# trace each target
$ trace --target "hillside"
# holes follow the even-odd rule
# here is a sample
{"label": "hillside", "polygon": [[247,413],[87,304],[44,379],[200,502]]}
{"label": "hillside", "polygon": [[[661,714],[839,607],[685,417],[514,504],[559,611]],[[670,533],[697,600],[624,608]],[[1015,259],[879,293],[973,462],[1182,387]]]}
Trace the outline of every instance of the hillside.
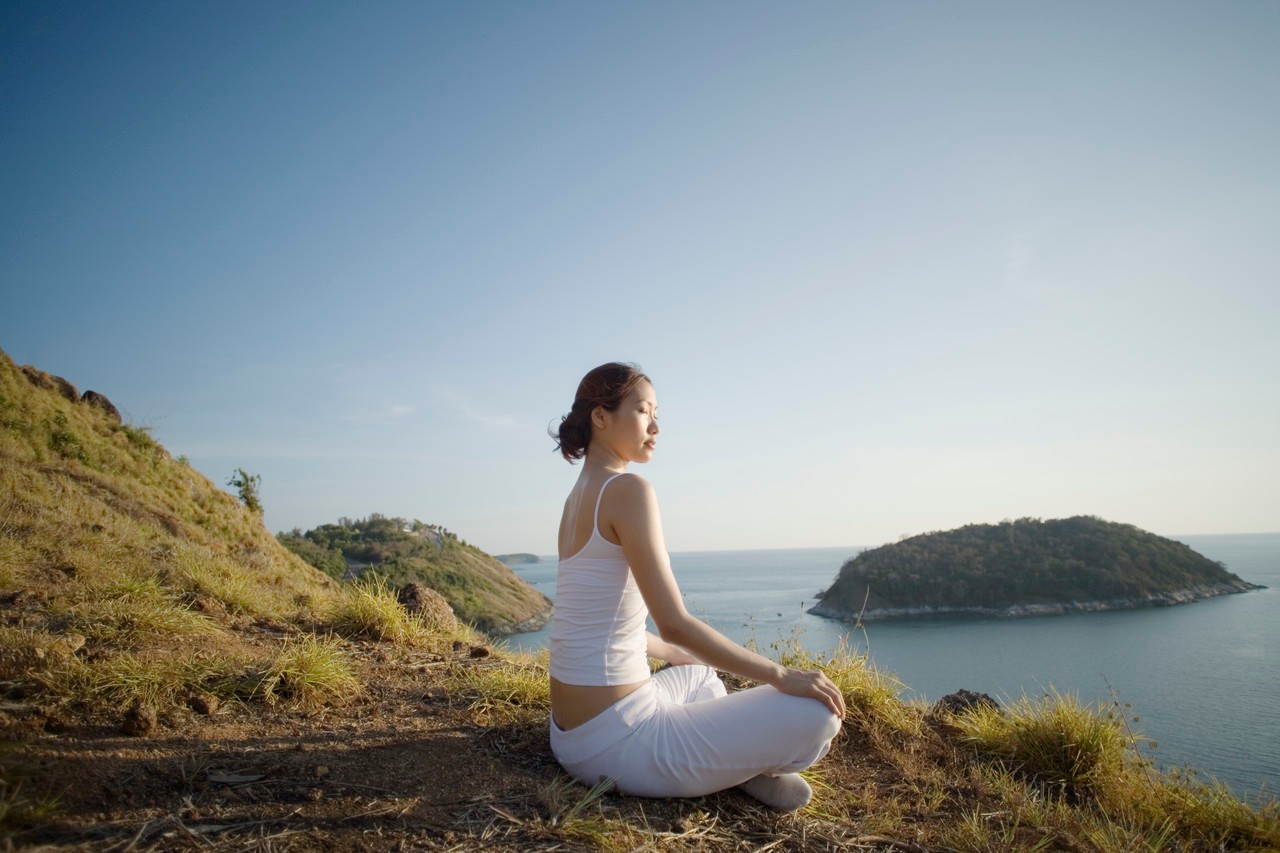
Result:
{"label": "hillside", "polygon": [[[96,633],[86,641],[120,649],[151,634],[203,636],[218,630],[214,616],[226,616],[233,621],[267,617],[305,618],[335,600],[339,585],[278,545],[258,518],[180,458],[175,459],[142,428],[123,423],[114,407],[103,395],[87,390],[82,396],[70,382],[30,367],[20,368],[0,350],[0,589],[23,600],[23,627],[38,632],[80,630],[94,623]],[[119,619],[109,627],[100,623],[104,613],[118,613]],[[140,615],[145,609],[156,621],[150,626]]]}
{"label": "hillside", "polygon": [[1257,588],[1181,543],[1133,527],[1086,516],[1055,520],[1022,519],[994,525],[976,524],[949,531],[924,534],[860,553],[843,564],[836,580],[810,611],[824,617],[873,619],[963,613],[1022,615],[1177,604]]}
{"label": "hillside", "polygon": [[18,367],[0,352],[0,848],[51,851],[348,851],[425,850],[912,851],[1267,851],[1280,846],[1280,815],[1273,803],[1245,804],[1215,784],[1160,773],[1136,750],[1140,740],[1111,708],[1084,707],[1056,695],[992,710],[959,702],[929,709],[901,701],[898,682],[848,650],[817,660],[792,644],[771,651],[790,665],[824,668],[842,692],[850,713],[829,755],[809,772],[816,799],[797,815],[776,815],[735,790],[684,800],[644,800],[570,782],[548,752],[548,662],[495,648],[455,620],[444,600],[427,594],[413,613],[377,584],[339,584],[284,549],[262,526],[261,519],[98,401],[87,403],[67,381]]}
{"label": "hillside", "polygon": [[338,524],[327,524],[308,531],[296,530],[278,535],[279,542],[314,566],[338,578],[357,573],[363,579],[380,578],[396,588],[410,582],[423,583],[443,595],[459,618],[488,633],[501,635],[541,628],[550,618],[551,602],[499,560],[464,541],[441,526],[375,514],[365,519],[341,519]]}

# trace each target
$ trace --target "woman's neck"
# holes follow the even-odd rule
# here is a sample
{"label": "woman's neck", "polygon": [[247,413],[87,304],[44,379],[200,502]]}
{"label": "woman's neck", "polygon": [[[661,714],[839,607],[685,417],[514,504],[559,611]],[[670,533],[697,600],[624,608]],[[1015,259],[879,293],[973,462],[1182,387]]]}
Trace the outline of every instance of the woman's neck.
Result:
{"label": "woman's neck", "polygon": [[584,461],[584,473],[589,470],[594,471],[600,471],[612,474],[625,472],[629,461],[608,449],[600,447],[592,447],[588,451]]}

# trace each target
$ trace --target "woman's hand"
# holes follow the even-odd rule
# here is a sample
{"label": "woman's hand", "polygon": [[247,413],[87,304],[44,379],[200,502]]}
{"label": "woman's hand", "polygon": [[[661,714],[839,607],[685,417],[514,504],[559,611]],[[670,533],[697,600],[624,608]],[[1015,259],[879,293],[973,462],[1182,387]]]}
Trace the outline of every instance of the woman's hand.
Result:
{"label": "woman's hand", "polygon": [[773,687],[785,694],[817,699],[822,702],[837,716],[843,719],[845,715],[845,705],[841,692],[826,674],[818,670],[805,670],[790,668],[784,668],[779,678],[771,682]]}

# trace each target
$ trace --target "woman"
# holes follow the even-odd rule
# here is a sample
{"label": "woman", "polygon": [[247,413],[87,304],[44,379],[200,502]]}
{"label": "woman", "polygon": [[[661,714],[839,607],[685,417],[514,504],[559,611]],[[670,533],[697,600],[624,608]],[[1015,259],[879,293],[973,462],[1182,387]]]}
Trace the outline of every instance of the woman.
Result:
{"label": "woman", "polygon": [[[558,761],[573,777],[590,786],[610,778],[623,793],[653,797],[695,797],[736,786],[775,809],[796,810],[807,804],[812,790],[797,772],[825,756],[845,714],[842,694],[824,673],[784,667],[729,640],[686,611],[666,553],[654,490],[647,481],[626,471],[628,464],[649,462],[655,451],[659,432],[656,395],[650,380],[633,365],[610,363],[591,370],[580,383],[572,408],[555,435],[557,448],[569,463],[585,458],[583,468],[565,504],[559,531],[559,569],[550,644],[551,704],[550,742]],[[727,695],[717,668],[760,682],[761,686]],[[650,676],[649,656],[671,665]],[[659,637],[645,630],[646,617],[652,615]]]}

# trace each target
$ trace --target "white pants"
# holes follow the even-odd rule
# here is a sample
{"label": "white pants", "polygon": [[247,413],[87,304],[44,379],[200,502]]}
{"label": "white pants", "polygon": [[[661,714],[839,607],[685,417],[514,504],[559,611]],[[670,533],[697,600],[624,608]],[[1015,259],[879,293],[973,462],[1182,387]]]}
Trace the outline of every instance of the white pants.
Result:
{"label": "white pants", "polygon": [[826,755],[842,721],[818,700],[784,694],[770,686],[760,686],[728,695],[714,669],[702,665],[670,667],[655,674],[649,682],[582,725],[564,732],[551,720],[550,747],[562,767],[581,783],[592,786],[609,777],[623,793],[648,797],[694,797],[730,788],[760,774],[779,775],[804,769]]}

